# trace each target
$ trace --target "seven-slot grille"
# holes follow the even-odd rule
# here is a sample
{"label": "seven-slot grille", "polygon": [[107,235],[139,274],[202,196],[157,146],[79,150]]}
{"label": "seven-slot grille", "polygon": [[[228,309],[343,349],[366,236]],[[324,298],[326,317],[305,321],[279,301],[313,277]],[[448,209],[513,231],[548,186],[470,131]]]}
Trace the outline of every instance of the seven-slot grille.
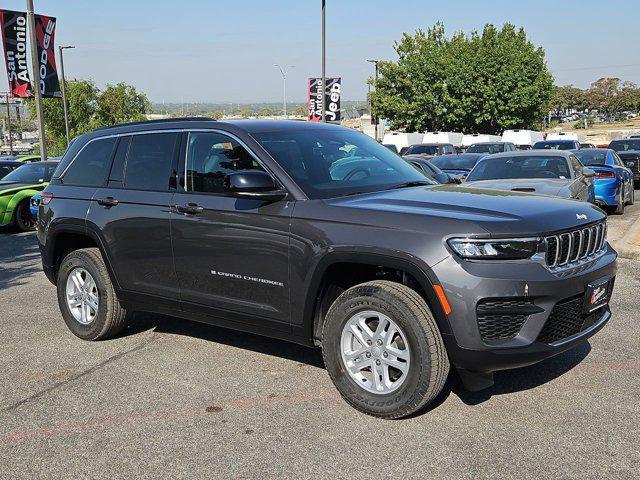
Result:
{"label": "seven-slot grille", "polygon": [[558,268],[579,263],[599,252],[605,247],[607,226],[605,221],[583,228],[560,234],[545,237],[545,241],[547,249],[546,260],[547,266],[551,268]]}

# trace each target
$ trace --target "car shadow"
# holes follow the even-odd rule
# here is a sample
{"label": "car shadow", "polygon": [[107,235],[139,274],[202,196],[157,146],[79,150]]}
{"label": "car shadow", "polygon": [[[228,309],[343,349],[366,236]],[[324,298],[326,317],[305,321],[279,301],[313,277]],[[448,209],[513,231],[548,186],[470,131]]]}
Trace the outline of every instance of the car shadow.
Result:
{"label": "car shadow", "polygon": [[[187,336],[281,358],[321,369],[325,369],[320,349],[307,347],[276,339],[168,316],[138,312],[134,312],[127,328],[120,336],[134,335],[152,329],[159,333]],[[503,395],[536,388],[565,374],[581,363],[589,354],[591,346],[586,342],[563,353],[534,365],[522,368],[495,372],[493,386],[482,391],[474,392],[466,390],[456,372],[452,370],[442,392],[427,406],[410,417],[419,416],[436,409],[445,402],[451,393],[457,396],[468,406],[478,405],[497,395]]]}
{"label": "car shadow", "polygon": [[325,369],[320,349],[312,348],[285,341],[198,322],[169,316],[134,311],[126,329],[119,336],[128,336],[152,329],[156,332],[177,335],[187,336],[251,351],[282,358],[318,368]]}
{"label": "car shadow", "polygon": [[0,231],[0,290],[21,285],[27,283],[31,277],[41,271],[40,256],[35,234],[31,233],[19,233],[9,227],[3,227]]}

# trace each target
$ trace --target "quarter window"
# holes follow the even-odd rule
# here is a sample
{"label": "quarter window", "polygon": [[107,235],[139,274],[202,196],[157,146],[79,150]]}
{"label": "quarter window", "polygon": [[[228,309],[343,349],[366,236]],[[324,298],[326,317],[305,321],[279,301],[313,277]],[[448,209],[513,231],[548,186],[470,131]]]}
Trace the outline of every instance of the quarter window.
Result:
{"label": "quarter window", "polygon": [[125,168],[125,187],[132,189],[164,191],[168,190],[177,141],[180,136],[176,133],[161,133],[159,134],[144,134],[132,136]]}
{"label": "quarter window", "polygon": [[264,171],[264,169],[246,149],[235,140],[223,134],[204,132],[194,132],[189,134],[186,174],[186,189],[193,192],[212,193],[220,194],[225,192],[224,187],[224,180],[227,175],[236,172],[250,170]]}
{"label": "quarter window", "polygon": [[89,142],[79,153],[66,172],[62,179],[63,184],[86,186],[100,186],[104,183],[107,173],[109,170],[111,157],[117,138],[113,137],[94,140]]}

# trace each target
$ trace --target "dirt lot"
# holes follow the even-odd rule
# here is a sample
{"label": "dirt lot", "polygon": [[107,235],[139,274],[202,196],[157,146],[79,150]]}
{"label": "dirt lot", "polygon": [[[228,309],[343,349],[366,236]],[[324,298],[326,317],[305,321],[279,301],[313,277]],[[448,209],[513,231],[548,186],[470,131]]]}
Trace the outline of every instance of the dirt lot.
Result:
{"label": "dirt lot", "polygon": [[[432,408],[404,421],[382,421],[358,413],[340,400],[323,367],[320,352],[278,341],[155,315],[137,314],[125,334],[108,342],[88,343],[71,336],[60,317],[53,287],[42,274],[34,234],[0,233],[0,478],[284,478],[545,478],[637,478],[640,467],[640,323],[638,315],[639,263],[621,259],[612,306],[615,316],[602,332],[583,345],[533,367],[496,374],[496,386],[481,393],[466,393],[453,379]],[[624,217],[611,217],[610,232],[616,238],[640,209],[632,206]]]}

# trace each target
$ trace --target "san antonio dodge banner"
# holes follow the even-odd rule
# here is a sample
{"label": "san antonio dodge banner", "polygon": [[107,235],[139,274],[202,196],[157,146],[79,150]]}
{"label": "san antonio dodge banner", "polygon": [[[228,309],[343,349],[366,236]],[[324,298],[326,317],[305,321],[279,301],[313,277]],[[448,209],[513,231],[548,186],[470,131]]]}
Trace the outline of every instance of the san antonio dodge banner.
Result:
{"label": "san antonio dodge banner", "polygon": [[35,19],[37,46],[39,61],[40,92],[45,97],[61,97],[60,87],[56,68],[54,42],[56,22],[56,18],[42,15],[35,15]]}
{"label": "san antonio dodge banner", "polygon": [[28,98],[32,93],[31,88],[31,82],[27,66],[27,18],[26,13],[6,10],[0,10],[0,20],[5,58],[5,62],[9,83],[9,89],[12,97]]}
{"label": "san antonio dodge banner", "polygon": [[[326,78],[325,101],[325,117],[326,121],[337,122],[341,120],[340,107],[341,85],[341,77],[335,78]],[[321,121],[322,116],[322,100],[321,87],[322,78],[308,78],[308,120],[315,122]]]}

